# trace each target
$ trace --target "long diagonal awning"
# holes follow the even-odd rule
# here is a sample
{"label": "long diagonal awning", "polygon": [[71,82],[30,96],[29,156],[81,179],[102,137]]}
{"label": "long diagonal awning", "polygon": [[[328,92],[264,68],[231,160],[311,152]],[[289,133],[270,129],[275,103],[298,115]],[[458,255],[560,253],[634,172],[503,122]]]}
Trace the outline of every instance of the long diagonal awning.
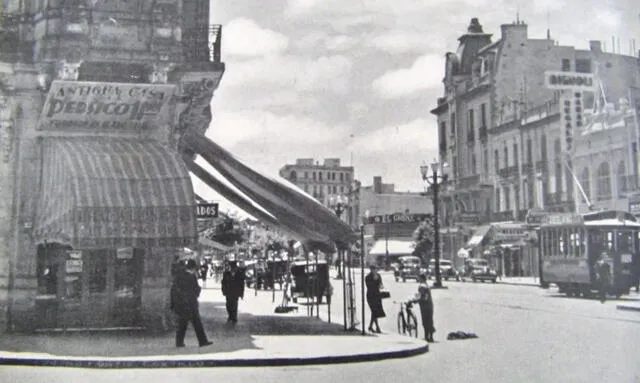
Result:
{"label": "long diagonal awning", "polygon": [[86,137],[67,138],[45,138],[42,142],[42,174],[34,227],[34,236],[37,244],[46,241],[63,243],[77,248],[150,247],[177,247],[190,246],[197,243],[195,208],[195,199],[188,171],[178,153],[170,151],[157,142],[126,139]]}
{"label": "long diagonal awning", "polygon": [[353,229],[338,217],[329,209],[304,193],[282,181],[269,178],[264,176],[240,162],[227,151],[200,133],[189,129],[182,137],[182,144],[201,156],[219,172],[223,177],[244,194],[274,216],[281,225],[306,240],[314,242],[334,242],[341,247],[357,240],[357,236]]}

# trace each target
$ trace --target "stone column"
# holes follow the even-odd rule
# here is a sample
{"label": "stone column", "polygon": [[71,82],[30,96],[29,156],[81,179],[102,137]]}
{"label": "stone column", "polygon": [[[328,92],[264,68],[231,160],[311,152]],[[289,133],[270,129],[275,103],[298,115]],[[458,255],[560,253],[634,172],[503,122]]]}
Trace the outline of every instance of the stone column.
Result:
{"label": "stone column", "polygon": [[145,250],[144,265],[144,269],[141,293],[141,308],[143,323],[147,330],[153,332],[167,331],[173,327],[172,318],[169,308],[169,298],[171,282],[171,265],[174,254],[177,254],[177,249],[171,248],[153,248]]}

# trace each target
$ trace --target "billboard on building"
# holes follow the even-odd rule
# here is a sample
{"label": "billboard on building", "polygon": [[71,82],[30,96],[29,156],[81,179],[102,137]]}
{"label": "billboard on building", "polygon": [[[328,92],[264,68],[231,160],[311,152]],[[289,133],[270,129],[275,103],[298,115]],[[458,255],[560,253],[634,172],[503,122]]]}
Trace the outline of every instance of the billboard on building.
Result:
{"label": "billboard on building", "polygon": [[122,131],[140,131],[150,129],[162,122],[169,123],[171,104],[174,100],[175,85],[161,84],[145,84],[69,81],[52,81],[38,124],[38,130]]}
{"label": "billboard on building", "polygon": [[568,72],[558,71],[545,71],[545,84],[546,88],[554,90],[585,91],[594,91],[596,88],[596,80],[593,74],[589,73]]}

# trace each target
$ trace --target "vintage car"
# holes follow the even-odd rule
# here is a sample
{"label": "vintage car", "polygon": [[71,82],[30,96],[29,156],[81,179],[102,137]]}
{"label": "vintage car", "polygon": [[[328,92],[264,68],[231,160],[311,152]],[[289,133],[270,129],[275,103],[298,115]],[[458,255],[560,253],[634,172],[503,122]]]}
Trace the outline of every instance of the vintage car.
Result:
{"label": "vintage car", "polygon": [[[460,277],[458,272],[453,266],[451,261],[446,259],[439,259],[439,266],[441,278],[444,278],[445,280],[454,279],[459,281]],[[435,277],[435,260],[431,259],[429,263],[428,272],[428,278]]]}
{"label": "vintage car", "polygon": [[422,262],[420,258],[416,256],[403,256],[398,258],[398,272],[396,276],[396,281],[401,279],[404,283],[408,279],[412,279],[417,280],[419,275],[422,273],[426,273],[426,271],[422,266]]}
{"label": "vintage car", "polygon": [[465,261],[464,272],[462,278],[463,282],[466,279],[470,279],[474,282],[479,281],[483,282],[489,280],[496,284],[498,273],[490,267],[489,263],[486,259],[476,258],[470,258]]}

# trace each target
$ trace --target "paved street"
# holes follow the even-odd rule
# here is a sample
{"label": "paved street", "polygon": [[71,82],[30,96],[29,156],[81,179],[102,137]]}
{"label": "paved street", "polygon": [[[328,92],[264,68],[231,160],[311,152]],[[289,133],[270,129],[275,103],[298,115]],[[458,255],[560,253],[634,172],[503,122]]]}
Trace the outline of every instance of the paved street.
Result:
{"label": "paved street", "polygon": [[[302,380],[313,382],[366,382],[389,381],[400,377],[407,381],[495,382],[631,382],[640,381],[638,364],[640,337],[640,312],[616,310],[616,301],[609,301],[602,305],[599,301],[563,297],[554,290],[543,290],[533,287],[485,283],[447,282],[448,289],[434,291],[436,306],[436,342],[429,353],[416,357],[378,362],[303,367],[275,368],[162,369],[148,370],[93,370],[54,368],[2,368],[0,375],[2,381],[47,381],[76,382],[90,380],[94,382],[131,381],[135,379],[156,380],[164,382],[208,382],[214,379],[229,382],[277,382]],[[397,310],[392,301],[405,298],[413,294],[417,286],[416,282],[396,283],[390,274],[383,274],[384,282],[393,297],[385,301],[386,319],[380,323],[384,331],[396,331],[395,316]],[[478,339],[447,341],[446,333],[459,330],[477,333]],[[333,320],[341,319],[341,299],[334,303]],[[334,281],[336,297],[341,297],[341,283]],[[625,299],[634,300],[639,298],[633,295]],[[326,305],[322,310],[322,315],[326,315]]]}

